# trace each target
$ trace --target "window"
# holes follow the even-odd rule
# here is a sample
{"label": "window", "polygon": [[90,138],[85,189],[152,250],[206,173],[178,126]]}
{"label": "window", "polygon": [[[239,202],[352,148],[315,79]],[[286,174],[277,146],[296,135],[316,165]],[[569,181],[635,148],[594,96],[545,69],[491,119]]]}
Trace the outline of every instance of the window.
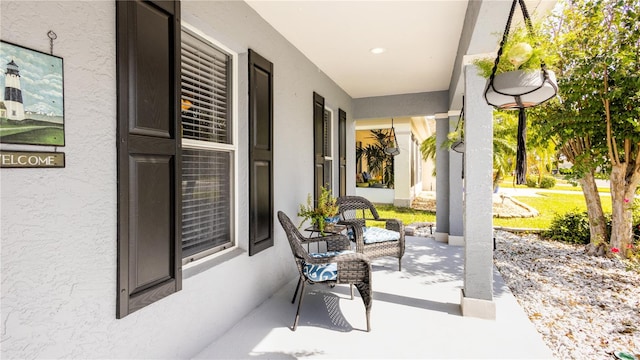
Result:
{"label": "window", "polygon": [[234,184],[236,145],[234,139],[232,104],[232,71],[233,57],[189,28],[183,27],[181,57],[181,92],[182,110],[181,114],[182,136],[182,245],[183,263],[187,263],[227,248],[234,245]]}

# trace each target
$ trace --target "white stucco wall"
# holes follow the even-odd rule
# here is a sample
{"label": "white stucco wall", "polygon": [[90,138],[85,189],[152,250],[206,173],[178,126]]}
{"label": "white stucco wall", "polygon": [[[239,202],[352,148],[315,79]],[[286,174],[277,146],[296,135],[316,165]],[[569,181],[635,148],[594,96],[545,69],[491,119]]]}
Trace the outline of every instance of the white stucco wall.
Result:
{"label": "white stucco wall", "polygon": [[[119,320],[115,319],[116,297],[117,215],[115,1],[57,1],[35,2],[3,0],[0,4],[0,36],[3,40],[45,52],[49,51],[48,30],[54,30],[58,37],[54,44],[54,54],[64,59],[65,124],[66,146],[57,149],[66,153],[66,167],[62,169],[0,169],[1,303],[1,358],[187,358],[194,355],[288,281],[296,276],[289,247],[279,224],[275,224],[275,246],[253,257],[239,250],[219,260],[217,265],[199,272],[186,269],[183,290]],[[345,109],[348,117],[347,136],[348,149],[353,148],[354,139],[350,97],[270,27],[243,2],[184,1],[181,18],[239,54],[239,139],[237,187],[239,191],[237,241],[241,250],[247,248],[247,49],[252,48],[274,63],[275,117],[275,210],[282,210],[294,217],[299,205],[313,189],[312,138],[312,92],[316,91],[325,97],[328,107]],[[2,145],[2,149],[50,151],[54,148]],[[349,174],[354,172],[354,152],[348,154]],[[353,193],[354,180],[348,176],[349,192]],[[281,328],[291,324],[272,324]]]}

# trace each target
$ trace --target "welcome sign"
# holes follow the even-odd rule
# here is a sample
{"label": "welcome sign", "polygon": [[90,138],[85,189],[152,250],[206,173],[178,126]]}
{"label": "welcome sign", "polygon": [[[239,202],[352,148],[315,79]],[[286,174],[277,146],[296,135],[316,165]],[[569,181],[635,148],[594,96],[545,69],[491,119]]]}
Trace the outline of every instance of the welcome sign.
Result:
{"label": "welcome sign", "polygon": [[53,153],[51,152],[32,152],[10,151],[0,151],[0,168],[61,168],[65,167],[65,158],[64,153],[58,152]]}

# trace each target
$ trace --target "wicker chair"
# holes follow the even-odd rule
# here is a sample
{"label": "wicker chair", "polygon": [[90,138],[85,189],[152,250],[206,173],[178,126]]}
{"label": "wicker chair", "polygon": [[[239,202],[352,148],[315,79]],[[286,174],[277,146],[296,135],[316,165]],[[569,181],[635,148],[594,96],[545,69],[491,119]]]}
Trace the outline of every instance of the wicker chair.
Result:
{"label": "wicker chair", "polygon": [[[349,251],[343,254],[329,253],[338,252],[351,249],[349,239],[344,235],[334,235],[309,238],[304,237],[286,214],[278,210],[278,218],[288,238],[299,273],[299,280],[292,300],[293,304],[299,290],[300,297],[292,330],[295,331],[298,323],[300,310],[304,294],[305,284],[325,283],[330,285],[341,284],[351,284],[351,296],[353,300],[353,284],[357,288],[365,305],[366,313],[367,331],[370,331],[370,313],[372,302],[371,273],[371,265],[367,256]],[[337,274],[334,278],[327,276],[327,272],[323,272],[320,280],[311,274],[309,269],[316,265],[325,266],[329,264],[336,264]],[[303,244],[315,243],[320,241],[327,242],[327,252],[321,257],[317,254],[311,255],[304,249]]]}
{"label": "wicker chair", "polygon": [[[401,264],[402,258],[405,252],[405,233],[404,226],[401,220],[395,219],[386,219],[380,218],[375,206],[368,200],[359,196],[342,196],[337,198],[337,203],[341,217],[340,224],[348,225],[353,235],[354,240],[356,244],[356,251],[365,255],[372,259],[389,256],[398,258],[398,270],[401,271]],[[390,230],[394,233],[383,230],[377,231],[381,237],[378,242],[368,242],[366,238],[367,230],[377,230],[379,229],[365,227],[366,220],[385,221],[385,229]]]}

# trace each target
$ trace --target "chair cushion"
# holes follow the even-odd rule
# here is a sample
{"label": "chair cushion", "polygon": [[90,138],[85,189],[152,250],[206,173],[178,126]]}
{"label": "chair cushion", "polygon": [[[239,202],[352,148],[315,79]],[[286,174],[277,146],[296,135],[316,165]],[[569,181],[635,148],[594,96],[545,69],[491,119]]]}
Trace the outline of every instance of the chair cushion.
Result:
{"label": "chair cushion", "polygon": [[[399,232],[378,227],[363,227],[363,240],[365,244],[369,244],[381,242],[392,241],[397,241],[401,238]],[[351,229],[348,233],[348,236],[354,241],[353,232]]]}
{"label": "chair cushion", "polygon": [[[303,268],[303,272],[306,277],[312,281],[317,282],[333,280],[337,280],[337,263],[328,263],[324,264],[305,264]],[[343,251],[335,251],[320,253],[310,253],[309,255],[314,258],[319,258],[330,257],[339,255],[343,254],[354,253],[350,250],[345,250]]]}

